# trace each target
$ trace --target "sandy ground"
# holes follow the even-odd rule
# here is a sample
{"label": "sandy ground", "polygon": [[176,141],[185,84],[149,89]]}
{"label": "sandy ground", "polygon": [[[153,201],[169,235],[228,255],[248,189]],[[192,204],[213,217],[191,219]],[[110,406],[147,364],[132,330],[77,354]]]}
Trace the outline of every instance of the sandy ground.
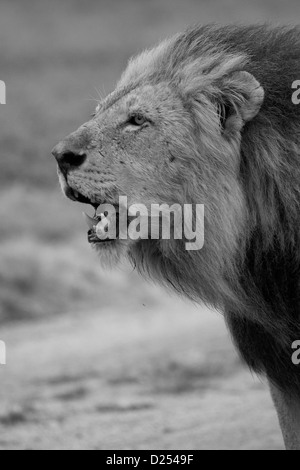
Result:
{"label": "sandy ground", "polygon": [[62,449],[160,449],[282,449],[282,441],[275,414],[266,385],[251,375],[240,363],[232,346],[221,317],[214,312],[193,307],[168,298],[159,309],[142,306],[134,312],[112,312],[71,315],[37,324],[27,324],[1,329],[1,337],[7,344],[7,365],[0,367],[1,389],[0,420],[1,433],[0,449],[25,449],[29,450]]}

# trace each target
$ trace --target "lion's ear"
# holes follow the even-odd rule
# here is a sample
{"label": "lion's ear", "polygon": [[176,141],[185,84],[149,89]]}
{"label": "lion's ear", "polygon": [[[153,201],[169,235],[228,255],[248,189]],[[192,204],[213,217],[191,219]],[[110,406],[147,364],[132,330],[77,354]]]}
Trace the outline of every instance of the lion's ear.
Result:
{"label": "lion's ear", "polygon": [[234,127],[242,128],[245,123],[253,119],[258,113],[264,100],[265,93],[263,88],[257,80],[250,73],[243,71],[239,71],[224,77],[219,85],[220,95],[218,106],[222,128],[225,130]]}

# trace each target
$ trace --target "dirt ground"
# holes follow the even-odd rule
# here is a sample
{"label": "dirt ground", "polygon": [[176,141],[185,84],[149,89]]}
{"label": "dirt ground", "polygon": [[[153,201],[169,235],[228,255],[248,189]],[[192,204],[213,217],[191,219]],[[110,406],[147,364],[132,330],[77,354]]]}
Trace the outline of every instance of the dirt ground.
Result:
{"label": "dirt ground", "polygon": [[107,311],[99,315],[94,312],[77,315],[67,315],[60,319],[4,328],[1,333],[7,345],[7,365],[0,368],[1,391],[0,410],[0,449],[52,450],[57,449],[160,449],[282,449],[283,445],[274,410],[266,386],[241,365],[232,346],[221,317],[214,312],[193,307],[168,298],[160,310],[141,305],[135,312]]}

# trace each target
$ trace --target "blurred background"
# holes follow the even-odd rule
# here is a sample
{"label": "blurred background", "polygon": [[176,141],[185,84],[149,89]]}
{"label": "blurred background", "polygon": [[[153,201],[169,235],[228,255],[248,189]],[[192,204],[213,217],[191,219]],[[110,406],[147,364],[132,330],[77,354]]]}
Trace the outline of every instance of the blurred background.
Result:
{"label": "blurred background", "polygon": [[203,308],[185,303],[143,282],[128,266],[114,272],[104,272],[86,241],[86,228],[81,215],[83,208],[63,198],[59,188],[51,148],[62,138],[88,119],[99,96],[111,92],[130,56],[193,23],[221,22],[297,22],[300,17],[300,2],[295,0],[108,0],[0,0],[0,77],[7,85],[7,105],[0,105],[0,138],[1,148],[0,171],[0,338],[7,344],[7,365],[0,368],[0,449],[123,449],[282,448],[281,437],[266,386],[244,369],[235,353],[220,316]]}

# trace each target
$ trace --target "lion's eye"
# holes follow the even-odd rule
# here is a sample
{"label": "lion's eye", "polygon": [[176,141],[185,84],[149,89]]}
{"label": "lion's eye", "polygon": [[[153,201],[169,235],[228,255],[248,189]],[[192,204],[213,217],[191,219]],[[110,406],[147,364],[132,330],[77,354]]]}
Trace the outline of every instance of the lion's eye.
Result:
{"label": "lion's eye", "polygon": [[131,125],[139,127],[141,126],[147,122],[147,120],[144,116],[137,114],[138,115],[133,115],[129,118],[128,123]]}

